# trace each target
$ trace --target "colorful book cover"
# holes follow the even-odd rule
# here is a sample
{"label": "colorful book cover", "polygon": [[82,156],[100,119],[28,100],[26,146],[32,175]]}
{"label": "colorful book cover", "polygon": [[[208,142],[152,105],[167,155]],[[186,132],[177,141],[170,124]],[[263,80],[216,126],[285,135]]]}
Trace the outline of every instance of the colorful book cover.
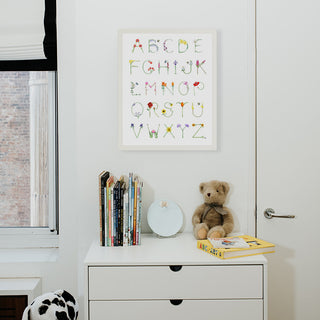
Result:
{"label": "colorful book cover", "polygon": [[129,204],[128,199],[128,190],[126,190],[124,194],[123,200],[124,204],[123,211],[123,236],[123,244],[124,246],[128,246],[128,222],[129,214],[128,209]]}
{"label": "colorful book cover", "polygon": [[111,234],[111,246],[114,246],[114,236],[115,232],[114,227],[114,182],[110,187],[110,201],[111,219],[111,229],[112,227]]}
{"label": "colorful book cover", "polygon": [[142,191],[143,183],[139,181],[139,177],[129,173],[129,177],[123,176],[118,180],[108,172],[104,171],[99,176],[99,199],[100,221],[100,243],[104,246],[124,246],[137,245],[141,243],[141,226],[142,204]]}
{"label": "colorful book cover", "polygon": [[125,187],[125,183],[123,179],[122,179],[120,183],[120,187],[119,194],[120,195],[119,202],[119,217],[118,226],[119,230],[118,235],[118,242],[120,246],[123,246],[123,212],[124,204],[123,199]]}
{"label": "colorful book cover", "polygon": [[131,199],[130,204],[131,202],[130,209],[130,245],[133,245],[133,234],[134,216],[134,207],[135,191],[133,179],[132,178],[131,191]]}
{"label": "colorful book cover", "polygon": [[132,228],[132,217],[133,207],[132,198],[133,200],[132,193],[132,180],[133,174],[131,173],[129,173],[128,193],[128,245],[132,245],[132,236],[131,232]]}
{"label": "colorful book cover", "polygon": [[208,239],[211,243],[214,248],[247,248],[251,247],[249,245],[243,238],[239,237],[231,237],[233,238],[228,237],[226,238],[215,238],[211,239],[211,238]]}
{"label": "colorful book cover", "polygon": [[118,240],[118,218],[119,200],[119,190],[120,182],[119,180],[115,183],[114,187],[113,192],[114,205],[113,203],[114,217],[114,246],[118,246],[119,245]]}
{"label": "colorful book cover", "polygon": [[[214,248],[209,240],[197,240],[197,248],[206,252],[221,259],[228,259],[247,256],[254,255],[262,254],[271,253],[275,252],[275,245],[269,242],[256,238],[247,235],[237,236],[238,237],[244,239],[249,246],[249,248]],[[235,237],[227,237],[231,239]]]}

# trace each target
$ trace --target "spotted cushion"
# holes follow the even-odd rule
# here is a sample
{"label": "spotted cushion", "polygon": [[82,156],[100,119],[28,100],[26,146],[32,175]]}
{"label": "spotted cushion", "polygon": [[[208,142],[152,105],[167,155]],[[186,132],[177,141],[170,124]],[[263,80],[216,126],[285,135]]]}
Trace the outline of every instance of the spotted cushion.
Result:
{"label": "spotted cushion", "polygon": [[78,313],[79,307],[77,302],[73,296],[68,292],[64,290],[57,290],[57,291],[44,294],[36,298],[24,311],[23,315],[22,320],[76,320],[78,317]]}

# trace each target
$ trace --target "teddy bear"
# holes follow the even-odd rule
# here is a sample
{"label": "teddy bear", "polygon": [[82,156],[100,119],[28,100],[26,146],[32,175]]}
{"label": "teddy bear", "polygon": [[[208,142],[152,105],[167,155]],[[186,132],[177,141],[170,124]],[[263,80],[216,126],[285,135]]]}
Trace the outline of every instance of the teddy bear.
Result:
{"label": "teddy bear", "polygon": [[233,216],[229,209],[223,206],[230,188],[228,182],[213,180],[208,182],[204,182],[199,185],[200,192],[203,196],[204,202],[202,205],[198,206],[193,215],[192,220],[194,235],[196,239],[201,240],[208,238],[219,238],[227,236],[234,229],[234,221]]}

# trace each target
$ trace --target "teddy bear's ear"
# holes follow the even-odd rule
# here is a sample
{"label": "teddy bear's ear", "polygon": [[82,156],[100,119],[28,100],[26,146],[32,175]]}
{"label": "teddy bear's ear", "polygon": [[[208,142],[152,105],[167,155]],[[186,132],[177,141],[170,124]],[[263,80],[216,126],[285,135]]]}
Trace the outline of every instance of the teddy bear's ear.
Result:
{"label": "teddy bear's ear", "polygon": [[223,192],[226,194],[228,193],[230,188],[228,183],[226,182],[222,182],[221,184]]}
{"label": "teddy bear's ear", "polygon": [[203,193],[205,185],[205,183],[201,183],[199,186],[200,193]]}

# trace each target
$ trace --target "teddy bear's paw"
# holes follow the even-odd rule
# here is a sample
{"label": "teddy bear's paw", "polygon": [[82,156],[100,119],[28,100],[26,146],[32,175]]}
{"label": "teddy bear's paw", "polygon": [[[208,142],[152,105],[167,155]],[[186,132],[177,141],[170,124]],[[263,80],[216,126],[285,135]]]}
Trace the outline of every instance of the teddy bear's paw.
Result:
{"label": "teddy bear's paw", "polygon": [[202,229],[199,229],[197,233],[198,237],[199,240],[203,240],[207,238],[207,230],[204,228],[200,228]]}
{"label": "teddy bear's paw", "polygon": [[208,238],[223,238],[226,234],[222,226],[218,225],[220,226],[216,226],[212,228],[208,231]]}
{"label": "teddy bear's paw", "polygon": [[222,236],[220,232],[216,231],[215,231],[211,233],[209,237],[209,238],[213,239],[214,238],[221,238]]}

